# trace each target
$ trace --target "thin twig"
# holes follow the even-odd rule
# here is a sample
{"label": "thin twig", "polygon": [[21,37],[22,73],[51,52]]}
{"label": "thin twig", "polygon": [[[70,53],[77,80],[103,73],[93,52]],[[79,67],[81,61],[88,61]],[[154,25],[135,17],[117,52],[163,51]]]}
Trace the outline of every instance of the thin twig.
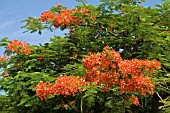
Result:
{"label": "thin twig", "polygon": [[156,93],[160,99],[162,102],[163,100],[161,96],[160,96],[158,92],[156,92]]}
{"label": "thin twig", "polygon": [[159,86],[169,91],[170,91],[170,89],[159,84]]}

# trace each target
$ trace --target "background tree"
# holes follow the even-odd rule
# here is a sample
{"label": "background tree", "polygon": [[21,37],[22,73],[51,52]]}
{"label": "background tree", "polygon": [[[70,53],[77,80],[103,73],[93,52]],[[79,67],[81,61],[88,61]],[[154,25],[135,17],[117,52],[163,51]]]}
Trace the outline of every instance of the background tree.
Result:
{"label": "background tree", "polygon": [[[62,30],[69,29],[69,33],[66,33],[65,37],[56,36],[49,41],[51,42],[34,46],[15,40],[13,44],[11,41],[11,47],[18,47],[13,50],[9,48],[8,41],[5,37],[1,42],[1,45],[6,47],[6,51],[4,53],[10,59],[6,60],[6,56],[2,57],[0,65],[3,69],[1,76],[2,76],[0,84],[2,89],[6,91],[8,100],[6,103],[7,106],[3,106],[2,110],[12,110],[18,112],[20,111],[25,112],[57,112],[79,112],[84,110],[84,112],[104,112],[102,113],[113,112],[119,113],[126,112],[151,112],[155,113],[159,112],[158,108],[160,105],[159,100],[166,105],[159,107],[168,112],[169,108],[169,77],[170,57],[169,58],[170,50],[170,33],[169,25],[170,19],[170,2],[166,0],[160,5],[156,5],[155,8],[141,6],[142,0],[100,0],[101,2],[96,8],[90,4],[89,5],[84,1],[79,1],[83,3],[71,10],[66,8],[61,5],[53,6],[50,10],[43,13],[40,18],[36,18],[28,17],[24,22],[28,23],[23,28],[32,33],[37,31],[40,35],[44,29],[54,30],[54,27]],[[147,95],[146,97],[136,94],[140,99],[140,106],[136,107],[127,99],[128,93],[120,94],[119,88],[115,86],[116,87],[111,88],[109,92],[100,92],[101,87],[93,86],[84,87],[84,93],[78,93],[75,97],[71,96],[65,97],[61,95],[48,97],[48,99],[44,101],[39,100],[36,96],[34,86],[40,82],[38,81],[50,82],[54,82],[57,77],[62,74],[80,76],[86,75],[84,65],[83,67],[82,59],[89,52],[102,52],[106,45],[121,53],[122,59],[130,59],[134,58],[143,59],[157,59],[162,65],[161,71],[154,71],[153,75],[151,76],[156,86],[154,96]]]}

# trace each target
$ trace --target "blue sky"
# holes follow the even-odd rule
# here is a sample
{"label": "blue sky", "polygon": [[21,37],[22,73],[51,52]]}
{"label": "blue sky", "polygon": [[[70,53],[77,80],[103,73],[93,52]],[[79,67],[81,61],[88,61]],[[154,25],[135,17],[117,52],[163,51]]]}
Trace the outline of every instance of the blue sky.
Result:
{"label": "blue sky", "polygon": [[[48,31],[44,31],[42,35],[38,35],[37,33],[29,34],[31,33],[21,33],[25,30],[20,28],[26,23],[22,23],[20,22],[30,16],[35,17],[39,17],[41,14],[43,12],[50,9],[56,2],[63,5],[68,7],[71,8],[78,4],[79,3],[74,0],[1,0],[0,5],[0,39],[4,37],[8,37],[11,40],[16,39],[28,42],[31,44],[35,44],[44,43],[49,41],[50,40],[48,39],[53,37],[53,33]],[[146,4],[145,2],[144,5],[145,6],[154,6],[155,3],[161,3],[161,0],[147,0]],[[88,3],[97,4],[99,0],[87,0],[90,2]],[[64,34],[60,30],[58,30],[57,29],[56,34],[57,35],[63,36]],[[2,56],[3,50],[3,48],[0,48],[0,56]]]}

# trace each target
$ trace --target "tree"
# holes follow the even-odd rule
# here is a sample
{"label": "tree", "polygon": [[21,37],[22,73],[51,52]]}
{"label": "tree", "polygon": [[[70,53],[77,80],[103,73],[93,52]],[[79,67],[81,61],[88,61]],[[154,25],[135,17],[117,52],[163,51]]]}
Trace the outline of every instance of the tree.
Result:
{"label": "tree", "polygon": [[[165,76],[169,71],[170,64],[169,49],[170,44],[169,41],[169,20],[170,13],[169,6],[170,2],[165,0],[163,4],[158,5],[154,8],[141,6],[140,3],[143,1],[109,0],[101,0],[101,3],[96,7],[83,1],[83,3],[70,10],[60,5],[53,6],[50,10],[43,13],[40,18],[35,18],[29,17],[22,21],[28,23],[23,28],[32,33],[37,31],[40,35],[44,29],[47,29],[53,31],[54,27],[62,30],[69,29],[69,33],[66,33],[65,37],[54,36],[54,38],[51,38],[50,42],[43,45],[41,44],[37,46],[28,44],[21,41],[15,40],[10,42],[5,37],[0,44],[6,47],[5,56],[0,59],[0,64],[3,69],[1,76],[2,76],[0,84],[2,89],[6,91],[8,95],[6,98],[10,101],[6,102],[9,107],[4,106],[3,110],[9,110],[27,112],[71,112],[100,112],[104,113],[111,112],[121,113],[124,112],[151,112],[155,113],[159,111],[158,108],[160,106],[159,99],[166,105],[161,108],[168,111],[169,107],[166,106],[167,101],[162,100],[166,97],[168,101],[169,91],[169,76]],[[159,61],[163,67],[158,72],[159,67]],[[154,96],[149,95],[147,93],[154,94]],[[57,89],[61,87],[61,91]],[[134,87],[138,85],[140,87]]]}

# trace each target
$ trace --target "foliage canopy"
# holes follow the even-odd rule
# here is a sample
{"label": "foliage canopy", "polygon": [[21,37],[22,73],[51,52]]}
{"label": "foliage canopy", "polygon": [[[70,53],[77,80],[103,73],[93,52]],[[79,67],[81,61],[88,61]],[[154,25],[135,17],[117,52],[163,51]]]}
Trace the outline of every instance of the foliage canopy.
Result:
{"label": "foliage canopy", "polygon": [[[40,18],[29,17],[21,22],[26,22],[25,28],[26,32],[42,34],[44,29],[52,31],[56,29],[68,29],[69,31],[64,37],[54,36],[48,43],[36,45],[31,45],[18,40],[10,41],[6,38],[0,39],[0,46],[5,46],[4,56],[0,57],[0,65],[2,69],[0,80],[0,89],[5,91],[8,94],[5,96],[0,96],[2,103],[0,108],[2,112],[8,111],[30,113],[62,112],[84,113],[88,112],[93,113],[97,112],[102,113],[128,113],[133,113],[137,112],[144,113],[148,112],[153,113],[157,113],[161,111],[166,113],[170,112],[170,98],[169,94],[170,90],[170,34],[170,0],[164,0],[162,4],[156,4],[154,8],[149,7],[145,7],[140,4],[146,0],[100,0],[100,4],[96,7],[83,0],[75,0],[82,3],[71,10],[61,5],[55,5],[48,11],[43,12]],[[159,63],[161,63],[161,68]]]}

